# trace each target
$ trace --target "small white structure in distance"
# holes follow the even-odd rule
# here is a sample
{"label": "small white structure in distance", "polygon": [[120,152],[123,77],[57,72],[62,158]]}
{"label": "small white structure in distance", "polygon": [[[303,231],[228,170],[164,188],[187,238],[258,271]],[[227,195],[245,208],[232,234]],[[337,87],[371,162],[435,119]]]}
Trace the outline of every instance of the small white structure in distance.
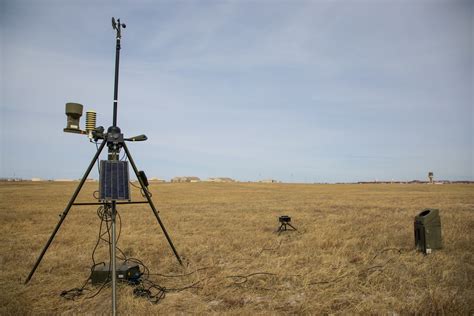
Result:
{"label": "small white structure in distance", "polygon": [[162,183],[167,182],[163,179],[159,179],[158,177],[152,177],[147,180],[150,182],[155,182]]}
{"label": "small white structure in distance", "polygon": [[278,181],[274,179],[263,179],[265,180],[260,180],[259,183],[278,183]]}
{"label": "small white structure in distance", "polygon": [[225,182],[237,182],[233,179],[228,177],[212,177],[214,178],[209,178],[205,181],[210,182],[220,182],[218,183]]}
{"label": "small white structure in distance", "polygon": [[188,182],[199,182],[201,181],[199,177],[189,176],[178,176],[180,177],[175,177],[171,179],[171,182],[177,183]]}

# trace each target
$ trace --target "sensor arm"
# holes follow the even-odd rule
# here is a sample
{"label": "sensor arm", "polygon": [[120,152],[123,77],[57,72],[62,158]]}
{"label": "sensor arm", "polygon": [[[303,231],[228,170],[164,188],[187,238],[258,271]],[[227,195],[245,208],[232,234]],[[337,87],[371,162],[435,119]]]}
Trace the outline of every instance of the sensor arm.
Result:
{"label": "sensor arm", "polygon": [[146,141],[148,139],[146,135],[142,134],[140,135],[128,138],[123,139],[126,141],[131,141],[135,142],[140,141]]}
{"label": "sensor arm", "polygon": [[66,128],[64,128],[63,131],[64,132],[79,134],[81,134],[86,135],[87,133],[86,131],[78,129]]}
{"label": "sensor arm", "polygon": [[[94,130],[92,132],[93,138],[96,140],[102,139],[106,139],[107,137],[107,133],[104,133],[104,129],[101,125]],[[134,136],[129,138],[125,138],[122,140],[127,141],[137,142],[140,141],[145,141],[148,139],[146,135],[142,134],[140,135]],[[84,134],[86,133],[84,132],[83,132]]]}

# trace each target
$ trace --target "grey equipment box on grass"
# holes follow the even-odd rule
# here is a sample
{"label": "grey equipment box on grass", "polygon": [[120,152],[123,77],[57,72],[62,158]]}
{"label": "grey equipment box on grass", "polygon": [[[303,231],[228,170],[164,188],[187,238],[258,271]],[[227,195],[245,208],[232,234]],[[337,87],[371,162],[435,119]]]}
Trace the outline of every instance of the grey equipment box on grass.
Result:
{"label": "grey equipment box on grass", "polygon": [[441,223],[438,209],[425,209],[416,216],[414,224],[415,242],[416,249],[426,254],[431,253],[435,249],[442,249]]}

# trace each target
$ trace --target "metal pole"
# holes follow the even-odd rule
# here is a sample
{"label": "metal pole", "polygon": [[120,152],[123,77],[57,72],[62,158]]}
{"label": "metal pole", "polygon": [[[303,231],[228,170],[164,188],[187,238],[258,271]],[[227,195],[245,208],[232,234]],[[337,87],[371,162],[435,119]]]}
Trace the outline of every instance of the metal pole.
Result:
{"label": "metal pole", "polygon": [[[110,270],[112,281],[112,315],[115,316],[116,314],[117,298],[116,281],[116,270],[117,272],[116,265],[116,206],[117,202],[115,200],[111,202],[111,238],[112,240],[110,246],[109,244],[110,250],[110,258],[111,272]],[[113,144],[109,144],[108,160],[118,160],[119,154],[119,148],[114,146]]]}
{"label": "metal pole", "polygon": [[[121,44],[120,33],[119,30],[117,33],[116,46],[115,70],[114,92],[113,111],[113,126],[116,127],[117,125],[117,113],[118,97],[118,93],[119,71],[119,64],[120,54]],[[120,28],[120,22],[118,28]]]}
{"label": "metal pole", "polygon": [[[122,25],[125,29],[125,24],[121,24],[120,19],[118,19],[116,24],[114,20],[112,20],[113,26],[116,31],[116,47],[115,70],[114,90],[113,113],[113,127],[117,127],[118,88],[119,76],[119,66],[121,43],[121,31]],[[111,213],[112,220],[111,226],[112,232],[111,256],[112,264],[112,314],[115,316],[116,314],[116,201],[112,201],[112,215]],[[119,153],[119,148],[111,147],[109,145],[109,160],[117,160]],[[113,153],[111,156],[111,152]]]}
{"label": "metal pole", "polygon": [[112,268],[112,315],[115,316],[116,314],[116,220],[115,222],[116,216],[116,202],[112,200],[112,221],[111,226],[112,224],[112,230],[111,234],[112,238],[111,252]]}
{"label": "metal pole", "polygon": [[56,226],[54,230],[47,243],[43,249],[34,266],[26,279],[25,284],[29,282],[35,272],[47,250],[52,242],[61,225],[65,219],[70,209],[78,195],[81,189],[93,167],[105,145],[106,141],[104,140],[100,146],[88,167],[79,184],[69,202],[62,214],[60,216],[60,220]]}
{"label": "metal pole", "polygon": [[183,265],[182,261],[177,251],[174,246],[172,241],[165,228],[164,225],[161,220],[150,196],[147,189],[139,176],[138,172],[139,172],[129,151],[127,146],[124,141],[123,146],[123,147],[135,173],[140,184],[142,188],[146,198],[164,234],[172,250],[180,265]]}
{"label": "metal pole", "polygon": [[[116,283],[117,283],[116,277],[117,273],[116,264],[116,207],[117,201],[113,200],[111,203],[111,238],[112,240],[110,246],[110,258],[111,272],[110,270],[112,281],[112,315],[114,316],[116,315],[117,297]],[[120,150],[118,146],[114,144],[109,142],[108,157],[108,161],[114,161],[119,159]]]}

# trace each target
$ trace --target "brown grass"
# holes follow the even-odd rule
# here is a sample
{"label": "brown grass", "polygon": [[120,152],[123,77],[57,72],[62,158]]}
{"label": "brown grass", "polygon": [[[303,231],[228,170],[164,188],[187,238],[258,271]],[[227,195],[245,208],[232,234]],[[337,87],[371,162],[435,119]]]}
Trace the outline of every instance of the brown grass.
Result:
{"label": "brown grass", "polygon": [[[120,285],[118,309],[122,314],[236,314],[409,313],[432,313],[465,314],[474,311],[474,185],[316,185],[235,183],[231,184],[192,183],[188,184],[152,184],[151,190],[162,219],[187,266],[183,269],[175,259],[150,209],[145,204],[119,208],[123,223],[122,236],[118,245],[129,254],[143,260],[154,273],[181,274],[200,270],[185,277],[171,278],[155,276],[154,280],[165,287],[181,287],[200,280],[199,288],[168,294],[161,303],[154,305],[143,299],[133,297],[130,286]],[[75,207],[71,211],[31,282],[25,286],[23,282],[57,222],[61,213],[77,183],[0,183],[0,221],[3,230],[0,251],[2,274],[0,278],[0,314],[106,313],[110,312],[110,288],[106,288],[96,298],[71,301],[59,297],[60,291],[82,285],[91,263],[90,254],[97,236],[99,222],[95,207]],[[444,248],[427,256],[414,252],[413,217],[425,207],[440,208]],[[299,231],[275,235],[278,215],[290,215]],[[79,200],[89,202],[97,184],[87,183]],[[105,248],[99,251],[104,261],[107,256]]]}

